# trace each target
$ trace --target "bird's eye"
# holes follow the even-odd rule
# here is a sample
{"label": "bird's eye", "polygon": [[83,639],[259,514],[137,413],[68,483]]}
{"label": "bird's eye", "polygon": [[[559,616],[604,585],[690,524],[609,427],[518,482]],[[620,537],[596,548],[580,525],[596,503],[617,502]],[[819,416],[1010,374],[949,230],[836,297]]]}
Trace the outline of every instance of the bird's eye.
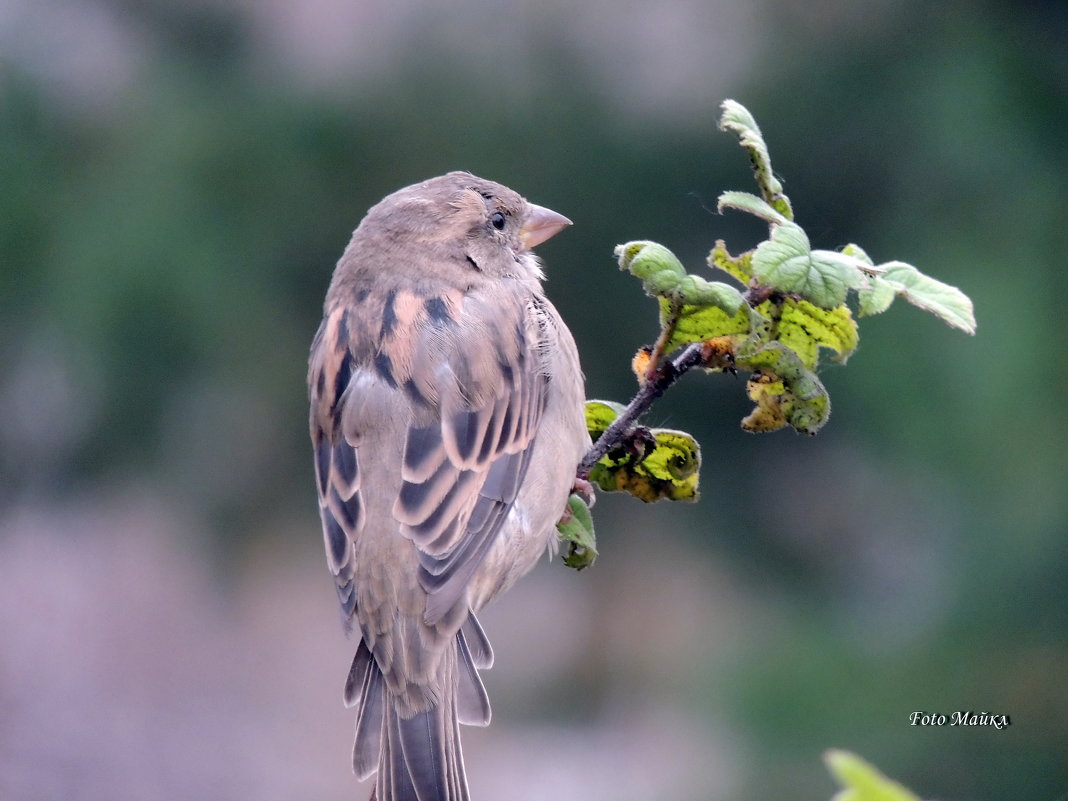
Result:
{"label": "bird's eye", "polygon": [[505,215],[500,212],[496,212],[490,217],[490,221],[494,228],[502,231],[505,226]]}

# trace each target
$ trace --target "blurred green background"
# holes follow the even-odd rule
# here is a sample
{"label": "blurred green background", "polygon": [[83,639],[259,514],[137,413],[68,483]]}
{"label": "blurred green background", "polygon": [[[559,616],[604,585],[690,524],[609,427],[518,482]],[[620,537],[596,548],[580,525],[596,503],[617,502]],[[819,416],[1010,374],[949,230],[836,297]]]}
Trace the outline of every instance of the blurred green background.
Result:
{"label": "blurred green background", "polygon": [[[1068,8],[1062,3],[733,0],[409,3],[276,0],[2,0],[0,29],[0,799],[364,798],[348,768],[352,716],[339,703],[349,657],[322,557],[306,430],[305,359],[333,265],[367,207],[397,187],[456,168],[496,179],[577,223],[543,248],[551,295],[577,336],[591,396],[626,400],[634,390],[628,358],[655,335],[655,307],[611,259],[615,243],[644,237],[664,242],[696,272],[716,237],[741,251],[762,237],[758,223],[713,212],[720,190],[752,188],[746,154],[714,127],[720,100],[733,96],[757,115],[800,221],[818,248],[860,242],[877,262],[899,257],[973,297],[980,333],[972,339],[903,304],[861,325],[861,347],[848,366],[823,372],[836,410],[820,437],[742,434],[743,381],[691,376],[654,410],[654,423],[692,430],[705,448],[701,502],[672,508],[602,495],[595,511],[603,556],[583,574],[544,564],[484,616],[499,658],[486,680],[497,714],[489,730],[466,730],[466,754],[475,798],[824,800],[834,791],[818,757],[829,746],[855,750],[927,798],[1054,801],[1068,795],[1068,596],[1064,320],[1068,147]],[[1011,728],[909,727],[910,712],[1010,714]]]}

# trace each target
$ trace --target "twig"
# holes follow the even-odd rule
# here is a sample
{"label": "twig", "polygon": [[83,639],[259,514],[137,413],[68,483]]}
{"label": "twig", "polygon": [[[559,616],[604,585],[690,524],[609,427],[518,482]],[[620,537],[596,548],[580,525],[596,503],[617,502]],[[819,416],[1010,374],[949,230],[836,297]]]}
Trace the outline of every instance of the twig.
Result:
{"label": "twig", "polygon": [[647,378],[626,408],[608,427],[594,443],[578,467],[578,477],[584,480],[588,478],[591,469],[603,456],[624,442],[641,417],[658,398],[684,374],[691,369],[707,361],[706,343],[695,343],[690,345],[676,358],[656,368],[653,374]]}
{"label": "twig", "polygon": [[681,315],[681,304],[673,301],[670,304],[670,315],[659,336],[651,352],[644,379],[648,381],[653,379],[666,352],[666,348],[674,333]]}

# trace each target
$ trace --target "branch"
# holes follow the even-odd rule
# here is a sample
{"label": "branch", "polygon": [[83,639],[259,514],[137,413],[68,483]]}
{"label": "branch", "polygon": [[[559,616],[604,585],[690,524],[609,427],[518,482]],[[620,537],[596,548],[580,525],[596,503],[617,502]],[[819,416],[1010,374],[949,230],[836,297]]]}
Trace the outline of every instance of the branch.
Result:
{"label": "branch", "polygon": [[653,403],[684,374],[694,367],[707,364],[711,355],[708,343],[701,342],[688,345],[678,357],[654,369],[653,373],[647,376],[637,393],[625,409],[609,426],[593,444],[578,467],[578,478],[587,480],[591,469],[605,455],[625,442],[635,429],[637,422],[648,410]]}

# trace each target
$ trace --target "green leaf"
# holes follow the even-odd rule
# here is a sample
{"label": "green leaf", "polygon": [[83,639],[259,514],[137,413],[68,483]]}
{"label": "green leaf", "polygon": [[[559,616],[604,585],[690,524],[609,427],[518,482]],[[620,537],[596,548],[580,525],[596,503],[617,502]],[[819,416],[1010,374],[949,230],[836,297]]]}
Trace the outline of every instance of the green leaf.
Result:
{"label": "green leaf", "polygon": [[655,428],[650,430],[656,442],[656,446],[636,468],[657,481],[670,482],[672,486],[666,496],[673,500],[696,500],[700,461],[700,449],[695,439],[687,433],[675,430]]}
{"label": "green leaf", "polygon": [[667,247],[651,241],[636,241],[617,246],[615,252],[621,268],[642,279],[645,292],[652,297],[666,298],[673,303],[697,306],[715,306],[721,308],[729,315],[735,314],[744,303],[741,293],[736,288],[721,282],[710,282],[698,276],[686,273],[681,263]]}
{"label": "green leaf", "polygon": [[922,801],[916,795],[902,785],[888,778],[869,763],[852,753],[840,750],[829,750],[824,755],[824,761],[834,778],[843,789],[831,801]]}
{"label": "green leaf", "polygon": [[783,428],[788,424],[782,401],[787,391],[783,381],[769,374],[759,374],[753,376],[747,383],[747,395],[756,405],[751,413],[741,420],[741,428],[751,433],[769,433]]}
{"label": "green leaf", "polygon": [[858,344],[858,332],[856,323],[848,307],[841,305],[829,310],[821,308],[807,301],[788,298],[783,302],[779,321],[777,340],[797,353],[804,365],[813,370],[818,365],[819,348],[826,348],[837,353],[836,362],[845,363]]}
{"label": "green leaf", "polygon": [[592,439],[596,440],[625,409],[623,405],[613,401],[595,400],[587,400],[585,404],[585,417],[586,425]]}
{"label": "green leaf", "polygon": [[726,191],[719,196],[717,210],[721,213],[725,207],[749,213],[773,224],[782,224],[788,222],[787,218],[767,202],[761,198],[746,192],[732,191]]}
{"label": "green leaf", "polygon": [[757,405],[753,412],[742,422],[742,428],[755,434],[776,430],[788,424],[801,433],[814,434],[825,424],[830,414],[830,401],[828,393],[813,371],[807,368],[798,354],[780,342],[773,342],[759,346],[750,353],[735,353],[736,366],[755,372],[747,385],[749,396]]}
{"label": "green leaf", "polygon": [[[589,480],[605,491],[625,491],[646,502],[653,502],[661,499],[695,501],[698,496],[700,449],[693,437],[683,432],[666,429],[651,429],[655,444],[642,458],[621,448],[607,454],[591,469]],[[621,405],[608,401],[586,401],[586,422],[592,438],[596,440],[624,409]]]}
{"label": "green leaf", "polygon": [[723,270],[743,284],[748,284],[752,277],[752,268],[751,264],[753,251],[747,251],[736,257],[732,256],[727,250],[724,241],[718,239],[708,258],[709,267]]}
{"label": "green leaf", "polygon": [[863,275],[857,267],[853,258],[830,251],[812,251],[807,236],[801,227],[793,223],[773,227],[770,239],[763,242],[756,248],[752,261],[754,277],[763,285],[787,293],[795,293],[824,309],[831,309],[844,303],[849,288],[858,288],[863,285]]}
{"label": "green leaf", "polygon": [[894,285],[878,276],[872,276],[868,278],[868,285],[858,291],[859,313],[861,317],[870,316],[882,313],[889,307],[896,296],[897,291]]}
{"label": "green leaf", "polygon": [[583,499],[578,494],[570,494],[568,501],[568,511],[556,525],[561,541],[567,543],[567,550],[562,559],[565,565],[580,571],[593,563],[597,556],[596,541],[592,519],[589,508]]}
{"label": "green leaf", "polygon": [[894,288],[895,292],[912,304],[936,315],[949,325],[974,335],[977,326],[972,301],[959,289],[927,276],[911,265],[900,261],[893,261],[880,265],[884,272],[880,279]]}
{"label": "green leaf", "polygon": [[602,458],[591,470],[589,480],[603,490],[627,492],[645,502],[653,502],[665,499],[670,500],[697,501],[701,450],[695,439],[684,432],[653,428],[651,432],[656,441],[656,446],[643,460],[635,465],[635,457],[629,454],[610,454]]}
{"label": "green leaf", "polygon": [[738,312],[744,302],[742,295],[735,287],[721,282],[710,282],[698,276],[687,274],[681,281],[671,296],[671,299],[687,305],[706,307],[715,307],[732,316]]}
{"label": "green leaf", "polygon": [[769,152],[762,134],[752,114],[740,103],[727,99],[720,105],[723,110],[719,123],[720,130],[733,132],[739,137],[740,143],[748,151],[758,185],[765,200],[787,219],[792,221],[793,215],[789,200],[783,192],[781,183],[774,176],[771,165]]}
{"label": "green leaf", "polygon": [[653,297],[666,296],[679,284],[686,273],[681,263],[669,249],[659,243],[648,241],[633,241],[617,246],[614,251],[621,269],[629,272],[642,280],[646,293]]}
{"label": "green leaf", "polygon": [[865,264],[870,266],[874,266],[874,262],[862,248],[854,243],[850,243],[843,247],[841,251],[844,255],[852,257]]}
{"label": "green leaf", "polygon": [[[716,337],[745,334],[750,330],[750,314],[747,307],[740,306],[734,314],[729,314],[717,306],[701,306],[683,305],[678,308],[678,317],[674,329],[664,350],[669,353],[682,346],[697,342],[703,342]],[[665,325],[676,308],[667,299],[660,299],[661,325]]]}

